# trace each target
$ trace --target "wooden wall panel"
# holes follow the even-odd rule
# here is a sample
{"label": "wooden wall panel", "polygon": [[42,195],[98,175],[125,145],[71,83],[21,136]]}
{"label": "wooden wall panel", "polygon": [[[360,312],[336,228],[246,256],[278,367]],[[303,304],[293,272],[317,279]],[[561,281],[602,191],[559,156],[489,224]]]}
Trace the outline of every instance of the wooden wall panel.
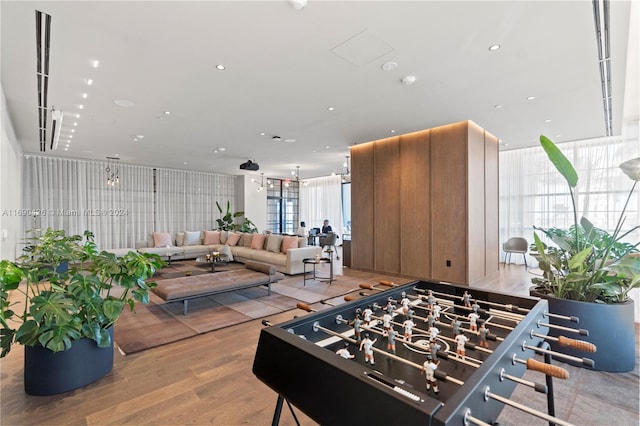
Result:
{"label": "wooden wall panel", "polygon": [[[466,261],[467,251],[467,137],[468,122],[461,122],[431,129],[431,163],[432,167],[431,176],[431,231],[432,238],[431,255],[432,278],[457,283],[467,283],[467,265]],[[451,266],[446,266],[448,260]]]}
{"label": "wooden wall panel", "polygon": [[468,204],[467,208],[468,222],[468,253],[467,282],[474,281],[485,276],[485,170],[485,151],[484,130],[473,122],[469,122],[467,143],[468,155],[467,163],[468,183]]}
{"label": "wooden wall panel", "polygon": [[499,215],[499,147],[498,138],[490,133],[485,131],[485,219],[485,276],[498,271],[500,259]]}
{"label": "wooden wall panel", "polygon": [[402,167],[400,173],[400,213],[401,233],[400,250],[401,274],[422,278],[427,278],[431,276],[430,202],[431,198],[430,183],[430,130],[417,132],[400,136],[400,163]]}
{"label": "wooden wall panel", "polygon": [[400,158],[399,137],[394,137],[374,142],[374,233],[375,237],[374,248],[374,270],[392,273],[400,273],[400,240],[401,236],[400,219],[400,172],[402,168],[400,164]]}
{"label": "wooden wall panel", "polygon": [[351,174],[352,232],[351,252],[352,267],[360,269],[373,270],[374,266],[374,184],[373,174],[374,170],[374,145],[370,143],[351,147]]}

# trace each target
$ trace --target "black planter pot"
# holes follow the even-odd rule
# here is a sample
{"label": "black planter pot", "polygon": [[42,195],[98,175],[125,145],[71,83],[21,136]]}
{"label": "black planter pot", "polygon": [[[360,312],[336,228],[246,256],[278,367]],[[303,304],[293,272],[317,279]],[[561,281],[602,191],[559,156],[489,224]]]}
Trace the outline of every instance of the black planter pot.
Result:
{"label": "black planter pot", "polygon": [[[579,317],[579,324],[565,320],[553,318],[548,319],[550,323],[566,327],[585,329],[589,331],[589,336],[580,336],[576,334],[550,328],[549,335],[556,337],[560,335],[571,338],[587,341],[596,345],[597,349],[596,353],[588,353],[561,346],[556,342],[549,342],[553,350],[577,357],[586,357],[595,361],[594,370],[612,372],[626,372],[634,369],[636,358],[634,312],[634,303],[632,299],[624,303],[608,304],[585,302],[555,298],[539,292],[532,288],[529,293],[533,296],[548,299],[550,313]],[[561,360],[576,366],[584,366],[579,363]]]}
{"label": "black planter pot", "polygon": [[79,388],[95,381],[109,373],[113,366],[113,326],[109,330],[111,337],[111,346],[107,348],[99,348],[93,340],[85,338],[74,342],[70,350],[55,353],[41,346],[25,346],[24,383],[26,394],[42,396],[51,395],[65,392]]}

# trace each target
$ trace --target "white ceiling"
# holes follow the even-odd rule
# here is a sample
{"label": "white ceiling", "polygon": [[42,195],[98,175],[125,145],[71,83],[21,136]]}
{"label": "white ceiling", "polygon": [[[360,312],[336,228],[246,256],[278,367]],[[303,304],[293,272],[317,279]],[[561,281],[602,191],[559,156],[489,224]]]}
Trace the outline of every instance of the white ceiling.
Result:
{"label": "white ceiling", "polygon": [[[62,142],[75,130],[67,152],[64,141],[50,155],[101,160],[117,155],[126,163],[233,174],[260,173],[239,171],[239,164],[251,158],[260,164],[260,171],[271,177],[285,177],[299,164],[303,178],[325,175],[341,169],[350,145],[400,134],[469,119],[501,138],[505,149],[535,145],[541,133],[559,142],[605,135],[592,1],[407,1],[311,1],[302,11],[294,10],[287,1],[131,1],[17,2],[1,1],[1,78],[15,132],[26,153],[39,151],[36,88],[35,9],[52,15],[51,63],[49,105],[64,111]],[[630,2],[611,2],[611,35],[614,135],[621,132]],[[414,85],[404,85],[399,81],[408,74],[417,77]],[[389,60],[399,63],[395,70],[385,71],[380,67]],[[117,106],[113,100],[130,100],[136,105],[128,108]],[[487,48],[497,42],[503,47],[494,53]],[[90,67],[93,59],[100,60],[99,68]],[[217,71],[216,64],[224,64],[227,70]],[[223,153],[213,153],[217,147],[227,148]],[[85,84],[87,77],[95,81],[90,87]],[[135,143],[136,134],[145,137]]]}

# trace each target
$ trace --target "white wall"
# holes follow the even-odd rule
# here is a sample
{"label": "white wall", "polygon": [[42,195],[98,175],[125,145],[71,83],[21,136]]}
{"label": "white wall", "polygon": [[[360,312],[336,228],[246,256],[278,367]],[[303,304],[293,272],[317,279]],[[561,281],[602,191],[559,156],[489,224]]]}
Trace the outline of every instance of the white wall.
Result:
{"label": "white wall", "polygon": [[266,229],[267,204],[266,200],[267,194],[266,188],[258,193],[256,184],[251,181],[252,176],[242,175],[238,175],[236,182],[236,200],[237,204],[236,209],[245,211],[245,217],[252,221],[256,226],[261,233]]}
{"label": "white wall", "polygon": [[22,240],[22,222],[23,216],[21,216],[23,204],[22,200],[23,188],[23,151],[15,135],[12,124],[7,112],[6,101],[3,89],[0,85],[0,259],[14,260],[17,255],[17,243]]}

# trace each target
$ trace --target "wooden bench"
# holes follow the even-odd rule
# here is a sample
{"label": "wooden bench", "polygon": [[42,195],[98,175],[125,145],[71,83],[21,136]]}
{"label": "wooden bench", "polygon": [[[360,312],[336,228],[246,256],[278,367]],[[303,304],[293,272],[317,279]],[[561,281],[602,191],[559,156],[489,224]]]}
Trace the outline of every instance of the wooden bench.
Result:
{"label": "wooden bench", "polygon": [[183,314],[187,317],[188,309],[188,301],[194,298],[203,297],[258,286],[266,286],[270,296],[271,292],[271,283],[275,282],[284,277],[274,266],[259,262],[247,261],[242,268],[194,276],[187,276],[159,281],[153,292],[168,303],[182,301],[184,307]]}

